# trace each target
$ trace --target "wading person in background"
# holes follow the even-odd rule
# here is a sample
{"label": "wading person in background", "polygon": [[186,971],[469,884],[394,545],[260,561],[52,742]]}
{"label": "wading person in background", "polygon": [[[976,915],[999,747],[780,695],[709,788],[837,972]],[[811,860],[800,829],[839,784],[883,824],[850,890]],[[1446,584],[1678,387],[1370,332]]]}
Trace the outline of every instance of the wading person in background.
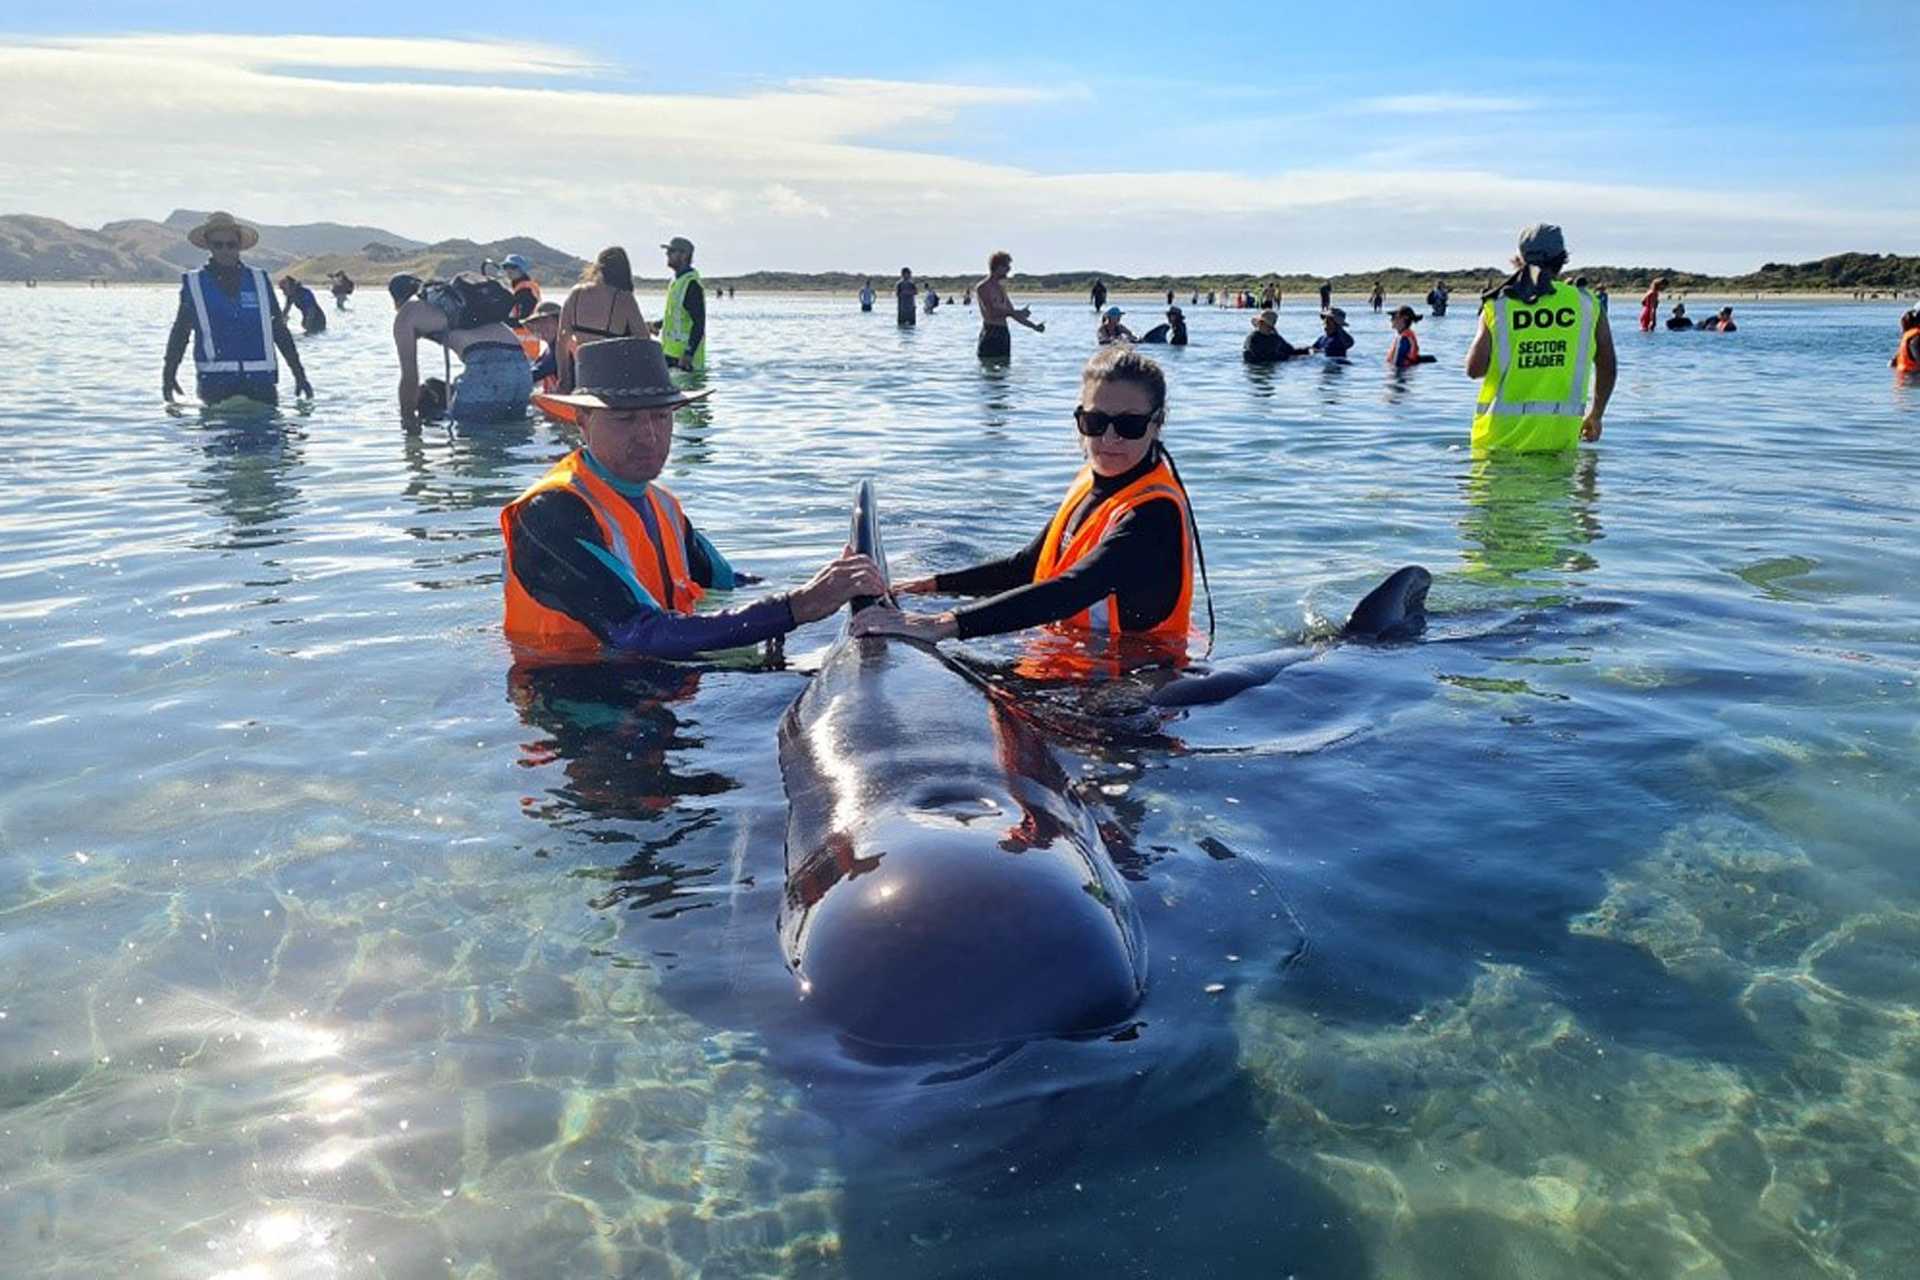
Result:
{"label": "wading person in background", "polygon": [[1409,306],[1403,304],[1390,316],[1390,325],[1395,335],[1386,355],[1386,363],[1391,369],[1402,370],[1424,363],[1434,363],[1435,357],[1422,355],[1419,349],[1418,338],[1413,328],[1423,317]]}
{"label": "wading person in background", "polygon": [[559,390],[566,391],[572,387],[574,353],[585,343],[614,337],[648,336],[650,331],[635,297],[629,257],[623,247],[611,246],[604,248],[562,306],[555,349]]}
{"label": "wading person in background", "polygon": [[1904,374],[1920,373],[1920,308],[1913,308],[1904,313],[1900,320],[1900,341],[1890,365],[1898,372]]}
{"label": "wading person in background", "polygon": [[313,396],[292,336],[275,306],[273,287],[265,271],[243,265],[239,254],[258,243],[258,232],[217,211],[188,233],[189,243],[210,253],[208,265],[182,274],[179,307],[169,336],[163,366],[163,396],[169,403],[182,392],[176,376],[189,342],[193,345],[198,399],[207,404],[236,397],[268,404],[277,403],[278,351],[292,372],[297,397]]}
{"label": "wading person in background", "polygon": [[1323,334],[1314,341],[1311,348],[1313,352],[1332,358],[1345,358],[1352,348],[1354,339],[1346,327],[1346,313],[1341,307],[1331,307],[1323,315]]}
{"label": "wading person in background", "polygon": [[330,291],[334,299],[337,310],[344,310],[347,298],[355,291],[355,284],[345,271],[327,272]]}
{"label": "wading person in background", "polygon": [[1475,451],[1553,452],[1574,449],[1579,441],[1597,441],[1602,436],[1603,416],[1617,380],[1617,363],[1609,325],[1593,299],[1584,291],[1556,279],[1568,257],[1561,228],[1543,222],[1521,233],[1515,274],[1490,292],[1481,309],[1479,328],[1465,364],[1468,375],[1482,380],[1470,441]]}
{"label": "wading person in background", "polygon": [[1656,277],[1641,301],[1641,310],[1639,318],[1639,328],[1644,332],[1652,332],[1656,329],[1657,312],[1660,304],[1662,291],[1668,287],[1667,277]]}
{"label": "wading person in background", "polygon": [[911,327],[917,324],[918,285],[913,280],[911,268],[903,267],[896,285],[896,321],[899,326]]}
{"label": "wading person in background", "polygon": [[539,283],[530,275],[530,264],[523,255],[515,253],[505,256],[499,264],[514,295],[513,308],[509,317],[509,323],[517,323],[525,320],[535,312],[541,300],[541,289]]}
{"label": "wading person in background", "polygon": [[981,359],[1010,359],[1011,349],[1009,319],[1037,332],[1044,333],[1045,325],[1030,320],[1030,308],[1015,308],[1006,293],[1005,281],[1011,271],[1012,261],[1011,254],[1003,250],[990,255],[988,276],[979,282],[977,288],[982,327],[977,346],[977,356]]}
{"label": "wading person in background", "polygon": [[579,409],[583,447],[569,454],[500,513],[505,549],[505,633],[521,658],[579,663],[617,654],[675,658],[759,643],[831,613],[854,596],[883,596],[888,588],[876,565],[865,556],[843,555],[824,566],[805,587],[723,612],[693,613],[705,593],[760,581],[736,570],[687,518],[674,494],[656,482],[670,452],[674,410],[707,394],[673,386],[661,346],[643,337],[587,343],[577,355],[576,391],[563,399]]}
{"label": "wading person in background", "polygon": [[668,288],[660,330],[660,344],[671,367],[689,371],[705,370],[706,364],[706,329],[705,296],[698,272],[693,268],[694,244],[685,237],[674,237],[661,247],[666,253],[666,263],[674,274]]}
{"label": "wading person in background", "polygon": [[310,336],[326,331],[327,319],[312,290],[290,275],[286,275],[279,282],[284,301],[281,314],[282,321],[297,308],[301,316],[303,335]]}
{"label": "wading person in background", "polygon": [[[465,366],[459,376],[450,380],[446,413],[452,421],[468,424],[508,421],[525,416],[532,385],[530,365],[519,336],[505,322],[512,300],[500,282],[468,275],[452,281],[429,281],[396,309],[393,332],[401,373],[397,395],[403,428],[418,431],[421,415],[417,344],[422,337],[438,344],[451,356],[458,355]],[[477,280],[481,288],[477,292],[467,284]]]}

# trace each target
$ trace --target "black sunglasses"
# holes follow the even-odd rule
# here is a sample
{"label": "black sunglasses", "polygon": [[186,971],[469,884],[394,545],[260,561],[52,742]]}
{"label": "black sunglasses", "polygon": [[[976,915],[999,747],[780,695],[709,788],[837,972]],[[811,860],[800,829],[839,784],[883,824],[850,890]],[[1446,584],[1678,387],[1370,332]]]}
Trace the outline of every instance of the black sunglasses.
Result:
{"label": "black sunglasses", "polygon": [[1159,411],[1142,414],[1113,414],[1087,409],[1083,406],[1077,406],[1074,412],[1076,426],[1080,434],[1089,438],[1100,438],[1110,426],[1120,439],[1137,440],[1144,437],[1156,419],[1160,416]]}

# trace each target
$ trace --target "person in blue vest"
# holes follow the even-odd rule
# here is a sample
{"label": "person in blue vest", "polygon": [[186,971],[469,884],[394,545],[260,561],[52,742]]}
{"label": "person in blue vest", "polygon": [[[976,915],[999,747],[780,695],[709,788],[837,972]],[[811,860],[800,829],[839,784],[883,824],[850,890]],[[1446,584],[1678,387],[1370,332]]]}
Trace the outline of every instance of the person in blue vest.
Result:
{"label": "person in blue vest", "polygon": [[206,405],[237,397],[268,404],[278,403],[278,352],[293,373],[296,396],[310,398],[313,394],[293,339],[275,304],[273,286],[265,270],[244,266],[239,255],[259,242],[258,232],[223,212],[215,212],[188,233],[189,243],[210,253],[210,263],[196,271],[183,273],[179,306],[167,345],[162,382],[163,397],[170,403],[183,392],[176,377],[190,341],[193,347],[198,397]]}

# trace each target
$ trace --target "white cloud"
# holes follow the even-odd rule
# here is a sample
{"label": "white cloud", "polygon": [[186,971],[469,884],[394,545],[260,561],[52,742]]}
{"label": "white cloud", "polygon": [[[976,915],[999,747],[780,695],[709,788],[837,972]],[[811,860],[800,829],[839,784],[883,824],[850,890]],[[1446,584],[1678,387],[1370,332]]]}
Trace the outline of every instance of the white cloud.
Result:
{"label": "white cloud", "polygon": [[[275,223],[325,219],[382,225],[422,239],[530,234],[587,257],[609,242],[648,247],[675,233],[695,239],[707,270],[869,268],[906,261],[936,272],[984,265],[986,251],[1006,244],[1030,271],[1094,267],[1126,271],[1490,263],[1505,258],[1515,228],[1543,218],[1566,224],[1577,257],[1749,269],[1765,257],[1912,243],[1890,204],[1796,194],[1719,194],[1417,163],[1417,158],[1262,172],[1168,171],[1117,132],[1111,153],[1134,162],[1110,171],[1048,172],[941,153],[925,135],[1008,105],[1034,112],[1077,90],[814,78],[731,93],[614,92],[597,78],[595,61],[569,50],[473,41],[312,37],[132,36],[18,43],[0,49],[9,107],[0,117],[0,186],[29,210],[88,224],[188,207],[223,207]],[[1518,110],[1519,99],[1431,96],[1374,100],[1400,110]],[[481,77],[482,83],[421,82],[420,67]],[[321,76],[323,70],[391,72],[378,78]],[[1264,168],[1280,147],[1245,149]]]}

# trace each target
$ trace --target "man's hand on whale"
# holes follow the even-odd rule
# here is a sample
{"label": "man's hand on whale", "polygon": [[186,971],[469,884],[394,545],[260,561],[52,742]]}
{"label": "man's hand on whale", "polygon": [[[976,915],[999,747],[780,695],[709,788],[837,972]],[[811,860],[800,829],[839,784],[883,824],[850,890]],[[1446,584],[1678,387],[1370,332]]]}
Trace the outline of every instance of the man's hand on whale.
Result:
{"label": "man's hand on whale", "polygon": [[887,590],[885,577],[874,560],[865,555],[845,553],[821,568],[807,584],[788,595],[788,602],[796,623],[806,623],[829,616],[849,600],[863,596],[883,596]]}

